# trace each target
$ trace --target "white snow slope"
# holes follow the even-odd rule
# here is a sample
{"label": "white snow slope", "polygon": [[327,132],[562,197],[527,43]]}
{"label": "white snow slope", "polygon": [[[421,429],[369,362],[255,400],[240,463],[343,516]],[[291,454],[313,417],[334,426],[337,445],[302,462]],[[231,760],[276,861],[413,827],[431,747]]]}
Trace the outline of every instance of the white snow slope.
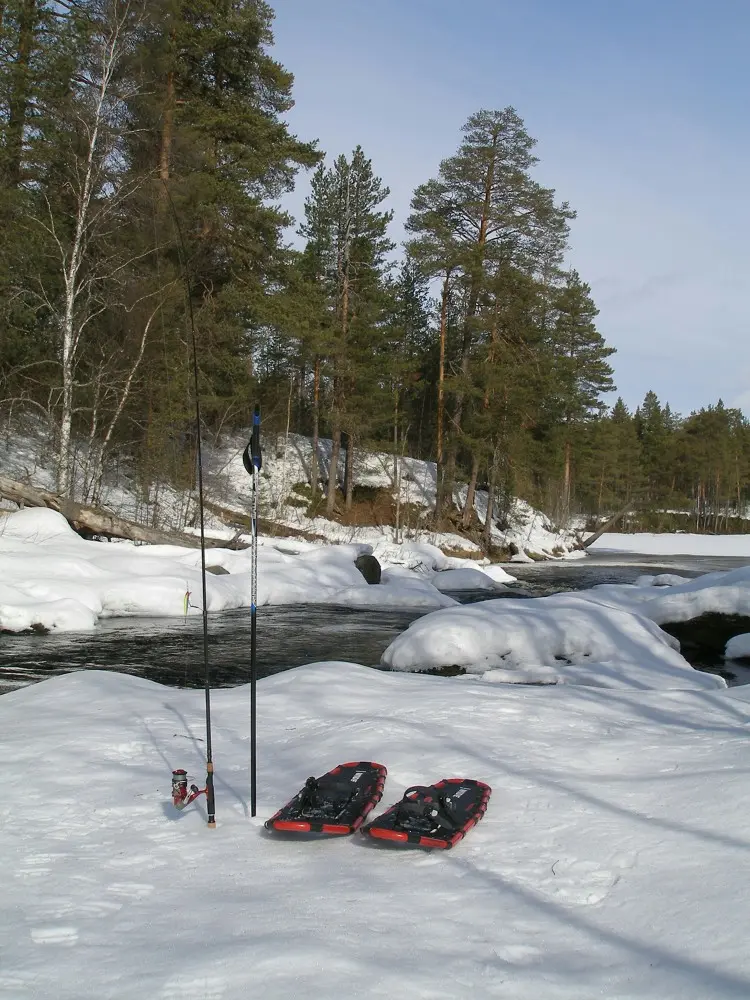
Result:
{"label": "white snow slope", "polygon": [[745,557],[750,558],[750,534],[730,535],[711,535],[684,533],[625,533],[607,532],[591,545],[591,552],[628,552],[632,553],[670,556],[675,555]]}
{"label": "white snow slope", "polygon": [[[47,509],[26,509],[0,516],[0,629],[19,631],[35,625],[58,631],[92,629],[100,617],[133,615],[150,616],[199,615],[202,611],[201,557],[199,549],[167,545],[137,545],[127,542],[111,544],[85,540],[73,532],[62,515]],[[443,568],[458,572],[466,560],[446,558],[436,547],[406,543],[393,555],[403,563],[378,585],[368,585],[354,563],[358,555],[371,551],[370,545],[320,545],[288,539],[268,540],[258,547],[258,604],[323,603],[352,606],[435,608],[455,605],[455,600],[439,591],[430,581],[441,576]],[[251,606],[251,549],[238,550],[208,549],[206,566],[223,570],[222,575],[207,574],[208,608],[211,612]],[[487,589],[496,588],[496,581],[485,575]],[[411,571],[405,563],[413,562],[421,572]]]}
{"label": "white snow slope", "polygon": [[[348,526],[320,517],[308,518],[304,511],[309,501],[294,488],[309,481],[312,453],[312,439],[299,435],[263,435],[263,464],[260,479],[260,513],[282,525],[306,531],[328,542],[372,544],[379,559],[378,547],[392,543],[397,531],[390,525]],[[436,500],[436,464],[409,457],[399,457],[395,465],[392,454],[355,451],[354,486],[378,488],[399,496],[403,506],[398,538],[468,552],[477,560],[481,558],[481,547],[459,534],[434,532],[424,527]],[[167,527],[182,527],[189,512],[195,509],[195,497],[156,482],[146,497],[128,481],[126,472],[118,466],[117,476],[108,478],[101,499],[104,506],[126,518]],[[206,499],[247,516],[252,508],[252,482],[244,468],[241,457],[249,438],[249,430],[223,437],[215,449],[206,441],[204,449]],[[493,543],[498,546],[517,546],[519,561],[529,561],[527,553],[550,558],[569,556],[578,543],[572,531],[557,531],[546,516],[521,499],[515,499],[506,530],[493,527]],[[24,430],[7,428],[0,436],[0,466],[5,474],[42,487],[54,489],[54,452],[47,428],[31,423]],[[327,481],[332,442],[321,438],[318,448],[320,479]],[[475,494],[475,511],[481,524],[485,520],[488,494],[480,490]],[[85,448],[76,455],[76,478],[80,491],[85,479]],[[464,483],[454,490],[454,502],[462,509],[468,488]],[[213,534],[223,523],[209,513],[206,524]],[[345,454],[339,460],[339,481],[343,483]]]}
{"label": "white snow slope", "polygon": [[[0,697],[0,738],[4,762],[0,856],[0,997],[9,1000],[327,1000],[338,998],[557,1000],[746,1000],[750,996],[749,899],[745,886],[750,837],[750,804],[747,796],[750,711],[746,691],[616,691],[577,687],[499,687],[476,680],[385,674],[347,663],[309,665],[259,682],[259,816],[248,819],[248,690],[217,690],[213,702],[218,828],[207,830],[202,798],[182,814],[172,811],[169,772],[180,765],[203,781],[203,692],[172,690],[135,677],[88,671],[62,676]],[[389,768],[383,806],[397,799],[409,785],[449,776],[471,776],[490,782],[494,792],[485,819],[451,852],[436,853],[370,844],[362,837],[299,840],[265,834],[261,825],[309,776],[351,759],[377,759]]]}

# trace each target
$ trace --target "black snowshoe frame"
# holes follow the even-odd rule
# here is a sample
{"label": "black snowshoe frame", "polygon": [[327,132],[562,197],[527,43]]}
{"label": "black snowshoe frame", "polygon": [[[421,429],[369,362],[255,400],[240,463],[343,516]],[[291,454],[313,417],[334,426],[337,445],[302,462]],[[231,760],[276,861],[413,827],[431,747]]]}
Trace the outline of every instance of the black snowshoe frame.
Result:
{"label": "black snowshoe frame", "polygon": [[483,782],[465,778],[446,778],[430,786],[413,786],[406,791],[402,799],[361,829],[363,834],[382,840],[430,848],[449,849],[461,840],[481,819],[486,811],[492,788]]}
{"label": "black snowshoe frame", "polygon": [[373,762],[359,762],[342,763],[319,778],[309,777],[303,788],[284,806],[265,823],[266,829],[285,832],[318,833],[333,835],[347,835],[355,832],[382,797],[387,771],[384,765]]}

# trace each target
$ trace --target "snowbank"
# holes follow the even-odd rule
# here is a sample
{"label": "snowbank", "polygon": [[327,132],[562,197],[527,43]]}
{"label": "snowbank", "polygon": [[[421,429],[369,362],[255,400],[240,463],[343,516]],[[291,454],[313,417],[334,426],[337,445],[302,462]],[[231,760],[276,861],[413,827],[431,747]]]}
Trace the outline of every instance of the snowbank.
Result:
{"label": "snowbank", "polygon": [[[264,439],[265,450],[261,483],[261,502],[265,511],[280,523],[317,534],[330,542],[354,541],[372,544],[379,559],[378,546],[392,543],[394,529],[390,526],[345,526],[320,517],[308,518],[304,512],[312,458],[312,440],[299,434]],[[402,525],[402,533],[408,540],[425,541],[437,546],[481,553],[480,546],[457,534],[431,532],[427,528],[428,517],[434,509],[436,496],[436,463],[408,457],[399,458],[397,466],[393,456],[387,453],[356,451],[353,473],[355,486],[382,489],[395,497],[399,493],[403,510],[411,512]],[[516,498],[511,506],[505,529],[493,525],[492,540],[497,547],[516,547],[519,551],[549,558],[559,558],[577,548],[578,540],[572,532],[557,530],[547,517],[522,500]],[[209,489],[211,497],[231,508],[247,512],[251,502],[250,482],[240,458],[248,439],[243,432],[224,439],[220,448],[210,455]],[[328,480],[332,441],[321,438],[318,448],[318,464],[322,481]],[[484,523],[487,507],[487,492],[476,490],[474,506],[479,523]],[[454,504],[463,509],[467,492],[466,484],[458,484],[454,492]],[[345,457],[342,453],[339,460],[339,477],[343,481]],[[302,493],[294,493],[299,484],[303,484]]]}
{"label": "snowbank", "polygon": [[708,612],[729,615],[750,615],[750,566],[744,566],[734,570],[704,574],[694,579],[671,585],[645,584],[609,584],[597,586],[577,593],[580,599],[613,607],[630,609],[659,624],[688,621]]}
{"label": "snowbank", "polygon": [[[748,851],[747,742],[750,707],[740,692],[601,691],[578,688],[501,688],[476,680],[389,674],[341,663],[304,667],[259,683],[258,818],[248,818],[248,693],[242,689],[216,691],[213,698],[218,827],[207,831],[203,806],[172,812],[169,771],[181,766],[203,782],[203,692],[168,689],[137,678],[96,672],[70,674],[0,697],[0,725],[6,761],[0,865],[4,874],[0,906],[0,995],[11,1000],[142,1000],[148,998],[307,1000],[348,996],[520,1000],[586,1000],[595,996],[633,1000],[739,1000],[750,995],[750,953],[745,945],[750,899],[740,888]],[[312,774],[351,759],[376,759],[388,766],[384,807],[414,784],[456,774],[481,778],[495,789],[485,819],[453,851],[440,854],[371,846],[361,836],[332,840],[271,837],[260,826]]]}
{"label": "snowbank", "polygon": [[[202,607],[201,558],[199,549],[167,545],[145,546],[125,542],[110,544],[85,540],[72,531],[61,514],[46,509],[27,509],[0,516],[0,628],[17,632],[35,625],[57,631],[92,629],[99,617],[127,615],[158,616],[200,615]],[[456,603],[425,579],[419,589],[386,583],[368,587],[353,561],[370,547],[362,545],[317,546],[285,540],[275,544],[267,539],[258,552],[258,604],[324,603],[354,606],[440,608]],[[209,574],[206,587],[209,612],[251,606],[251,552],[214,549],[207,551],[207,567],[224,571],[221,575]]]}
{"label": "snowbank", "polygon": [[695,671],[679,653],[679,643],[646,618],[632,612],[597,604],[577,594],[564,594],[533,600],[502,599],[435,612],[415,621],[387,647],[381,663],[393,670],[421,671],[456,665],[471,674],[491,674],[490,679],[525,682],[572,683],[603,687],[711,689],[726,686],[720,677]]}
{"label": "snowbank", "polygon": [[733,659],[750,658],[750,633],[744,633],[739,635],[735,636],[726,643],[725,652],[726,659]]}
{"label": "snowbank", "polygon": [[490,576],[481,570],[470,568],[446,570],[435,574],[432,579],[434,586],[443,591],[480,590],[490,591],[507,589],[502,584],[498,583]]}

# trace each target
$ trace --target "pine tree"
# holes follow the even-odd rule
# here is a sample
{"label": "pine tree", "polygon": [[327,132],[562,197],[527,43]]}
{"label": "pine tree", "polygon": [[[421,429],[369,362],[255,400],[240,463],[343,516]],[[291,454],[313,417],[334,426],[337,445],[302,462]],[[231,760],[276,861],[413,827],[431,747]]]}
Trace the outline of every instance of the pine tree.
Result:
{"label": "pine tree", "polygon": [[658,398],[653,391],[648,391],[635,414],[635,422],[642,448],[644,468],[647,484],[647,500],[653,506],[666,504],[672,490],[671,485],[672,481],[671,464],[665,461],[673,428],[670,426],[671,416],[662,407]]}
{"label": "pine tree", "polygon": [[293,76],[271,57],[273,11],[260,0],[216,3],[208,0],[152,0],[132,61],[133,73],[141,84],[129,104],[131,175],[150,177],[139,189],[141,226],[133,231],[133,241],[159,247],[158,266],[162,283],[175,291],[166,302],[159,325],[159,337],[148,348],[149,441],[144,441],[143,462],[149,462],[155,437],[166,441],[190,423],[188,358],[184,348],[185,310],[181,287],[187,271],[198,337],[204,414],[209,424],[246,418],[255,360],[266,332],[283,320],[284,303],[278,294],[288,277],[288,253],[282,239],[283,228],[291,221],[275,201],[292,187],[298,168],[312,166],[321,158],[313,143],[302,142],[291,134],[282,117],[292,105]]}
{"label": "pine tree", "polygon": [[[566,204],[555,206],[554,192],[531,180],[530,171],[537,161],[532,154],[534,143],[514,109],[508,107],[501,111],[481,111],[471,116],[463,128],[464,138],[457,153],[441,163],[438,176],[415,190],[407,230],[414,235],[408,249],[428,274],[441,277],[443,284],[443,303],[447,303],[451,281],[460,285],[463,301],[460,366],[451,384],[454,405],[451,420],[453,432],[447,468],[443,468],[442,447],[438,447],[438,495],[435,515],[440,516],[446,493],[451,487],[462,428],[465,401],[472,385],[472,354],[477,333],[477,314],[482,292],[489,278],[502,266],[514,266],[531,273],[561,257],[567,239],[567,221],[573,214]],[[441,353],[444,357],[445,321],[440,325]],[[442,412],[438,418],[438,441],[442,441]]]}
{"label": "pine tree", "polygon": [[622,399],[618,398],[609,413],[584,425],[582,429],[588,441],[585,460],[581,461],[579,455],[576,491],[577,499],[584,510],[595,513],[599,519],[622,508],[627,501],[638,498],[643,485],[641,446],[633,417]]}

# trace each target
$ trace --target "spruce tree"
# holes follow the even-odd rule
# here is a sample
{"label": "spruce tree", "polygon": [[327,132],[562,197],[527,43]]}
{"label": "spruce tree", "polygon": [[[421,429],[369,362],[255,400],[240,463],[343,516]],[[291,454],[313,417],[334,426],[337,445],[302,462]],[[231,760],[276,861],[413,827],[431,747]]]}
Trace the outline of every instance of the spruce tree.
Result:
{"label": "spruce tree", "polygon": [[345,482],[346,507],[351,508],[353,496],[353,460],[355,440],[367,430],[373,391],[377,389],[373,359],[373,346],[378,340],[385,317],[386,300],[384,283],[388,255],[394,246],[386,234],[393,212],[378,210],[390,192],[373,172],[371,162],[357,146],[350,160],[340,154],[330,168],[320,165],[313,177],[310,197],[305,202],[305,221],[299,232],[307,241],[306,252],[315,263],[320,281],[327,290],[330,311],[335,318],[335,334],[328,360],[331,386],[330,419],[332,442],[326,509],[330,517],[334,509],[337,483],[337,469],[343,431],[347,442]]}
{"label": "spruce tree", "polygon": [[612,367],[607,360],[616,351],[608,346],[594,324],[598,311],[592,300],[589,286],[583,282],[575,269],[566,275],[565,284],[554,298],[555,322],[547,337],[552,363],[552,388],[556,413],[562,425],[563,465],[561,508],[561,517],[566,520],[570,512],[573,435],[575,426],[602,412],[604,406],[600,395],[614,388]]}

